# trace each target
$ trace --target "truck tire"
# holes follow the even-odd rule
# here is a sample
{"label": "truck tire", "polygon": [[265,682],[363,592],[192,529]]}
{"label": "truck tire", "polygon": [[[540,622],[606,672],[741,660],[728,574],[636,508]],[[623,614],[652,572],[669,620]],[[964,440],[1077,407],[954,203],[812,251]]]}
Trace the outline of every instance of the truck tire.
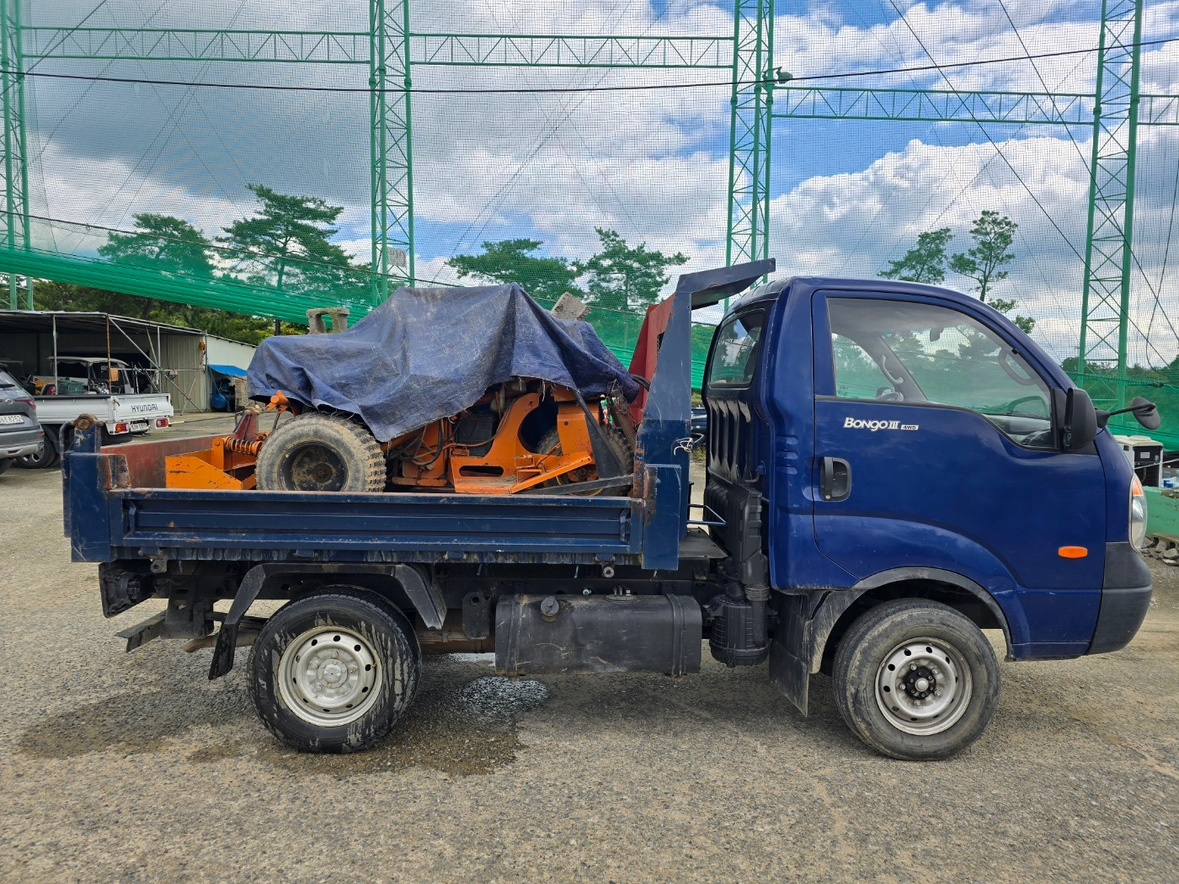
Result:
{"label": "truck tire", "polygon": [[14,458],[4,458],[0,460],[0,475],[1,475],[8,471],[13,465],[16,459]]}
{"label": "truck tire", "polygon": [[417,638],[405,617],[379,596],[359,589],[338,586],[328,588],[288,603],[269,618],[254,645],[249,662],[249,690],[257,712],[263,723],[280,741],[299,751],[329,753],[357,752],[372,747],[391,731],[410,703],[417,689],[421,655]]}
{"label": "truck tire", "polygon": [[846,724],[864,743],[882,754],[905,760],[930,760],[948,758],[967,747],[984,732],[998,705],[1001,674],[993,649],[975,623],[948,606],[927,600],[905,599],[882,603],[859,616],[839,643],[834,662],[835,701]]}
{"label": "truck tire", "polygon": [[319,413],[307,413],[281,425],[267,438],[257,459],[256,470],[257,487],[261,490],[375,492],[384,491],[386,477],[386,459],[377,441],[367,429],[346,418]]}

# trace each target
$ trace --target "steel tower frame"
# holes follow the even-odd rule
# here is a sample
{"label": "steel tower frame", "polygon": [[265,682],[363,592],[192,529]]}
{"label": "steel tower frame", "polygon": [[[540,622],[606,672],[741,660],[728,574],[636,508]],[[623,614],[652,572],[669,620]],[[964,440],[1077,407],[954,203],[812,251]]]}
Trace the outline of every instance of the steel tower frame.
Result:
{"label": "steel tower frame", "polygon": [[[5,185],[5,208],[0,220],[0,238],[4,250],[14,255],[19,251],[27,251],[31,242],[30,215],[28,201],[28,161],[23,51],[22,0],[0,0],[0,113],[3,117],[2,163]],[[8,276],[10,309],[16,309],[19,303],[17,273],[10,270]],[[27,277],[27,308],[32,310],[32,280]]]}
{"label": "steel tower frame", "polygon": [[729,170],[729,213],[726,243],[726,264],[731,264],[768,258],[773,89],[773,30],[775,14],[775,0],[735,0]]}
{"label": "steel tower frame", "polygon": [[732,80],[726,257],[730,263],[768,256],[772,125],[775,118],[1091,125],[1094,131],[1081,337],[1081,362],[1109,360],[1109,349],[1116,350],[1120,391],[1124,390],[1132,251],[1133,182],[1138,125],[1179,125],[1179,96],[1140,96],[1138,74],[1144,0],[1103,0],[1096,94],[811,87],[778,84],[773,65],[775,0],[736,0],[732,36],[678,37],[413,33],[407,0],[370,0],[368,32],[212,29],[27,27],[22,21],[22,0],[0,0],[0,84],[3,88],[5,211],[0,223],[0,270],[9,270],[12,306],[21,251],[30,247],[24,74],[27,62],[51,59],[353,64],[369,67],[371,134],[372,265],[378,282],[373,299],[387,295],[387,283],[404,254],[405,278],[415,280],[411,90],[413,66],[460,66],[730,69]]}
{"label": "steel tower frame", "polygon": [[[729,69],[739,63],[728,55],[734,37],[668,37],[411,33],[408,0],[369,0],[369,31],[274,31],[227,29],[28,27],[19,25],[20,0],[0,0],[6,10],[17,9],[3,45],[10,50],[2,70],[24,72],[26,62],[52,59],[343,64],[368,66],[370,93],[370,181],[374,303],[388,295],[388,278],[416,279],[413,186],[412,68],[419,66],[471,66],[597,68]],[[5,185],[10,204],[7,232],[15,250],[29,244],[26,189],[5,169]],[[5,79],[5,136],[23,144],[27,134],[22,93],[10,90]],[[5,155],[28,178],[24,152],[12,150]],[[24,234],[13,234],[23,218]],[[757,153],[760,145],[752,143],[746,149]],[[17,72],[13,80],[19,85],[24,81]]]}
{"label": "steel tower frame", "polygon": [[1088,209],[1085,281],[1082,298],[1082,323],[1079,351],[1079,384],[1084,387],[1091,364],[1115,364],[1116,389],[1115,408],[1123,408],[1126,400],[1128,334],[1133,254],[1133,213],[1140,101],[1141,44],[1144,0],[1103,0],[1096,95],[1093,122],[1090,198]]}

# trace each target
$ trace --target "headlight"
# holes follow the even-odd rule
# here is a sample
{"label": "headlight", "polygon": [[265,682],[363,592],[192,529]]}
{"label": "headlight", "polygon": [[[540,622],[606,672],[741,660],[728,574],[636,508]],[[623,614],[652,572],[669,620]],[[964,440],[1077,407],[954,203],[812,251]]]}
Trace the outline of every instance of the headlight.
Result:
{"label": "headlight", "polygon": [[1129,534],[1132,545],[1139,550],[1144,549],[1146,538],[1147,514],[1147,506],[1143,487],[1135,474],[1130,487],[1129,524]]}

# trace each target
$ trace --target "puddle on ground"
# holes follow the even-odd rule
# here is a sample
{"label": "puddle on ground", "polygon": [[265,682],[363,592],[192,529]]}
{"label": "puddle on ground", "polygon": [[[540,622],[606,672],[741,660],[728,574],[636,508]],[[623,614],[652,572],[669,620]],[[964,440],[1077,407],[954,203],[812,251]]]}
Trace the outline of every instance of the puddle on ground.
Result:
{"label": "puddle on ground", "polygon": [[18,742],[20,750],[36,757],[62,759],[98,752],[147,753],[161,749],[171,740],[182,738],[195,728],[235,722],[254,713],[243,689],[212,689],[198,684],[181,687],[173,691],[155,689],[139,693],[123,693],[102,701],[88,703],[39,722],[28,728]]}
{"label": "puddle on ground", "polygon": [[379,772],[395,772],[418,766],[457,776],[488,773],[513,762],[524,747],[516,733],[518,717],[541,706],[550,698],[547,686],[535,680],[475,675],[488,670],[485,661],[426,662],[415,700],[391,735],[371,751],[348,755],[320,755],[296,752],[278,742],[257,720],[243,681],[212,688],[202,684],[180,685],[173,691],[156,690],[143,694],[122,694],[105,701],[86,704],[31,726],[18,742],[21,751],[42,758],[68,758],[94,752],[149,753],[180,745],[206,744],[189,754],[189,761],[206,762],[252,758],[292,773],[329,774],[341,779]]}
{"label": "puddle on ground", "polygon": [[357,754],[325,755],[294,752],[260,728],[249,738],[200,749],[189,755],[191,761],[208,762],[250,756],[292,773],[327,774],[343,779],[365,774],[396,772],[417,766],[457,776],[489,773],[515,761],[524,746],[518,739],[516,727],[519,716],[543,705],[549,698],[548,688],[538,681],[490,676],[470,678],[470,665],[458,665],[445,672],[424,670],[416,699],[389,737],[372,749]]}
{"label": "puddle on ground", "polygon": [[514,762],[524,746],[518,738],[516,726],[520,715],[544,705],[550,695],[546,686],[538,681],[494,676],[469,678],[470,667],[462,666],[465,677],[424,678],[412,706],[388,738],[370,750],[358,754],[322,755],[295,752],[262,731],[253,741],[199,750],[189,757],[195,761],[212,761],[249,754],[278,768],[295,773],[328,774],[343,779],[365,774],[400,771],[417,766],[455,776],[484,775]]}

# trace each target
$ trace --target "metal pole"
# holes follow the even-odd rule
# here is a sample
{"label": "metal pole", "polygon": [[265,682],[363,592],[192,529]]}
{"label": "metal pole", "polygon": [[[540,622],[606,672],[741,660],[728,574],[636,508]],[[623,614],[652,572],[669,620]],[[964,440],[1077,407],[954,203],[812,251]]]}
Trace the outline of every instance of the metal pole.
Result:
{"label": "metal pole", "polygon": [[58,375],[58,335],[56,319],[56,312],[52,316],[53,354],[53,364],[54,388],[55,394],[60,394],[60,379]]}
{"label": "metal pole", "polygon": [[387,244],[385,240],[387,204],[385,197],[385,128],[383,124],[382,104],[385,85],[384,50],[384,0],[370,0],[369,10],[370,16],[370,194],[371,264],[373,273],[374,303],[381,303],[387,296]]}
{"label": "metal pole", "polygon": [[[1098,169],[1100,154],[1101,137],[1103,80],[1105,71],[1104,58],[1106,50],[1106,31],[1102,26],[1099,38],[1092,139],[1091,147],[1090,182],[1087,221],[1087,246],[1085,256],[1081,311],[1081,322],[1078,357],[1078,371],[1076,382],[1079,387],[1085,388],[1087,380],[1088,321],[1092,288],[1093,245],[1096,214],[1096,204],[1099,192]],[[1103,1],[1102,12],[1103,21],[1106,14],[1106,5]]]}
{"label": "metal pole", "polygon": [[[19,151],[18,170],[20,177],[21,199],[19,208],[22,237],[22,247],[27,251],[31,246],[31,221],[29,215],[29,180],[23,45],[23,32],[21,0],[13,0],[13,27],[14,49],[12,60],[15,66],[15,80],[17,117],[18,121],[16,140],[16,145]],[[33,277],[26,273],[27,297],[27,310],[34,310],[33,295]]]}
{"label": "metal pole", "polygon": [[1128,382],[1127,369],[1128,333],[1133,252],[1132,245],[1133,212],[1136,171],[1136,153],[1141,63],[1141,47],[1144,0],[1136,0],[1133,45],[1131,52],[1131,73],[1126,160],[1126,184],[1125,211],[1123,232],[1125,244],[1122,255],[1117,376],[1117,392],[1116,409],[1125,408]]}
{"label": "metal pole", "polygon": [[409,0],[402,0],[402,18],[401,49],[404,60],[404,133],[405,145],[404,152],[406,173],[405,186],[405,227],[407,244],[406,257],[407,285],[412,286],[416,285],[416,254],[413,185],[413,156],[412,145],[413,141],[411,95],[412,91]]}
{"label": "metal pole", "polygon": [[[11,52],[15,47],[11,32],[15,25],[11,15],[14,7],[14,0],[0,0],[4,4],[0,11],[0,85],[3,110],[3,142],[5,186],[5,215],[6,225],[4,246],[11,251],[15,249],[17,201],[13,162],[15,131],[14,87]],[[15,272],[10,269],[8,274],[9,292],[9,309],[18,310],[18,290]]]}

